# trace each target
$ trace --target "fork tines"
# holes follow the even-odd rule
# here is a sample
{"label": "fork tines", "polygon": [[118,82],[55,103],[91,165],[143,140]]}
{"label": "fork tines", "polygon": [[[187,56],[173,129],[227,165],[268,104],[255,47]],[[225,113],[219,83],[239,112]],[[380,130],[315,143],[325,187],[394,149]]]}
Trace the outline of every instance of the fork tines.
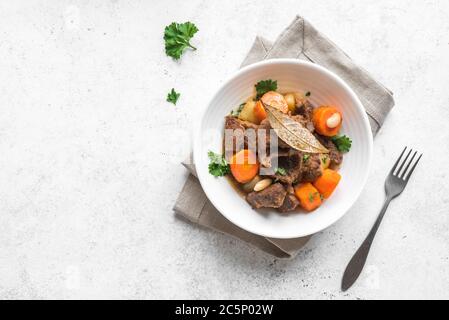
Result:
{"label": "fork tines", "polygon": [[[416,161],[414,163],[410,170],[409,169],[418,152],[416,151],[414,152],[412,157],[411,158],[408,162],[407,161],[414,149],[410,149],[404,159],[401,162],[401,159],[406,151],[407,147],[405,147],[395,164],[391,171],[391,174],[397,177],[406,181],[408,181],[416,166],[421,158],[423,154],[420,154]],[[400,162],[401,164],[398,170],[396,172],[396,168]],[[407,164],[404,170],[403,169],[403,168],[406,163],[407,163]]]}

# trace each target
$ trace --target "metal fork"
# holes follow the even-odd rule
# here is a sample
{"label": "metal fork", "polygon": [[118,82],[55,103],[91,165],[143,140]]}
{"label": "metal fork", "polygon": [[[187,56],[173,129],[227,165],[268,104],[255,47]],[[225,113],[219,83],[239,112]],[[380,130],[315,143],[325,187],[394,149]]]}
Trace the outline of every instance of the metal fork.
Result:
{"label": "metal fork", "polygon": [[[393,199],[401,194],[405,188],[413,172],[422,156],[422,153],[414,163],[409,172],[408,171],[417,154],[416,150],[411,159],[407,162],[413,150],[411,148],[402,162],[401,160],[407,148],[405,147],[390,172],[385,182],[386,199],[381,211],[375,223],[367,237],[352,258],[345,270],[342,280],[342,290],[345,291],[351,287],[358,278],[364,266],[372,243],[387,209],[392,199]],[[401,163],[399,168],[397,171],[396,169],[400,162]],[[404,170],[402,170],[406,162],[407,164]]]}

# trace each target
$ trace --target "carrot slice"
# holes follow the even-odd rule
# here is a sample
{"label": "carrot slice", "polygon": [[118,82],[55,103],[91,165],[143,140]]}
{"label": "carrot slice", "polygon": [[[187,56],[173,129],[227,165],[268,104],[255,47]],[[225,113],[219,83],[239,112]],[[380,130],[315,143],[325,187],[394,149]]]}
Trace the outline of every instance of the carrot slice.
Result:
{"label": "carrot slice", "polygon": [[310,212],[314,210],[320,206],[322,202],[321,197],[317,189],[310,183],[306,183],[298,185],[295,188],[295,194],[299,200],[301,205],[305,210]]}
{"label": "carrot slice", "polygon": [[[318,133],[322,135],[331,137],[337,135],[341,127],[342,123],[342,116],[340,112],[336,108],[327,106],[322,106],[315,109],[313,113],[313,123],[315,128]],[[328,127],[328,121],[331,117],[335,117],[340,121],[333,127]]]}
{"label": "carrot slice", "polygon": [[267,115],[264,107],[263,106],[262,102],[259,99],[256,104],[254,108],[254,113],[256,117],[259,121],[260,122],[266,119]]}
{"label": "carrot slice", "polygon": [[288,105],[283,95],[274,91],[269,91],[262,96],[261,99],[264,104],[271,106],[279,110],[284,113],[288,113]]}
{"label": "carrot slice", "polygon": [[338,184],[341,179],[341,175],[337,172],[333,170],[329,169],[325,169],[322,174],[313,184],[317,190],[321,193],[324,198],[327,199],[329,198],[336,188]]}
{"label": "carrot slice", "polygon": [[259,165],[256,154],[250,150],[244,149],[233,155],[230,161],[230,166],[231,172],[235,179],[240,183],[246,183],[252,180],[258,173],[259,169]]}

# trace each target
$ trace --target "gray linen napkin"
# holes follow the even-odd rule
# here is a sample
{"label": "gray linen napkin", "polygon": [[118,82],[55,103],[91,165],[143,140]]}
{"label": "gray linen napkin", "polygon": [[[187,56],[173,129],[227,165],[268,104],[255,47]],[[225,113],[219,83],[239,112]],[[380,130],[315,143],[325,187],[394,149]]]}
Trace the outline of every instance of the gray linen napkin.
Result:
{"label": "gray linen napkin", "polygon": [[[331,70],[345,80],[356,93],[364,106],[368,115],[373,135],[377,133],[394,104],[391,91],[375,80],[364,70],[353,62],[351,58],[311,25],[308,21],[298,15],[294,20],[281,34],[273,44],[261,37],[257,36],[241,67],[266,59],[285,58],[294,58],[310,61],[321,65]],[[219,213],[212,205],[205,195],[197,178],[193,162],[191,158],[182,163],[191,172],[173,208],[177,215],[202,226],[213,229],[240,239],[270,254],[280,258],[293,258],[312,236],[293,239],[279,239],[267,238],[250,233],[234,225]]]}

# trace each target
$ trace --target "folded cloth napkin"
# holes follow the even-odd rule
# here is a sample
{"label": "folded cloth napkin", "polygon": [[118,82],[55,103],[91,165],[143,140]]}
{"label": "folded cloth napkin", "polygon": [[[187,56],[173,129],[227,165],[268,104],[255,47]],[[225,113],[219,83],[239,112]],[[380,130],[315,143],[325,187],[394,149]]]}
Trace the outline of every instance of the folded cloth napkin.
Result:
{"label": "folded cloth napkin", "polygon": [[[374,79],[364,70],[353,62],[351,58],[311,25],[308,21],[298,15],[294,20],[281,34],[273,44],[261,37],[256,38],[242,65],[245,66],[265,59],[286,58],[294,58],[314,62],[331,70],[347,82],[359,97],[366,110],[374,137],[394,104],[392,93],[381,84]],[[196,176],[195,169],[191,157],[182,164],[191,172],[173,208],[177,215],[202,226],[213,229],[240,239],[270,254],[280,258],[293,258],[307,242],[311,236],[293,239],[279,239],[267,238],[250,233],[234,225],[219,213],[206,197]]]}

